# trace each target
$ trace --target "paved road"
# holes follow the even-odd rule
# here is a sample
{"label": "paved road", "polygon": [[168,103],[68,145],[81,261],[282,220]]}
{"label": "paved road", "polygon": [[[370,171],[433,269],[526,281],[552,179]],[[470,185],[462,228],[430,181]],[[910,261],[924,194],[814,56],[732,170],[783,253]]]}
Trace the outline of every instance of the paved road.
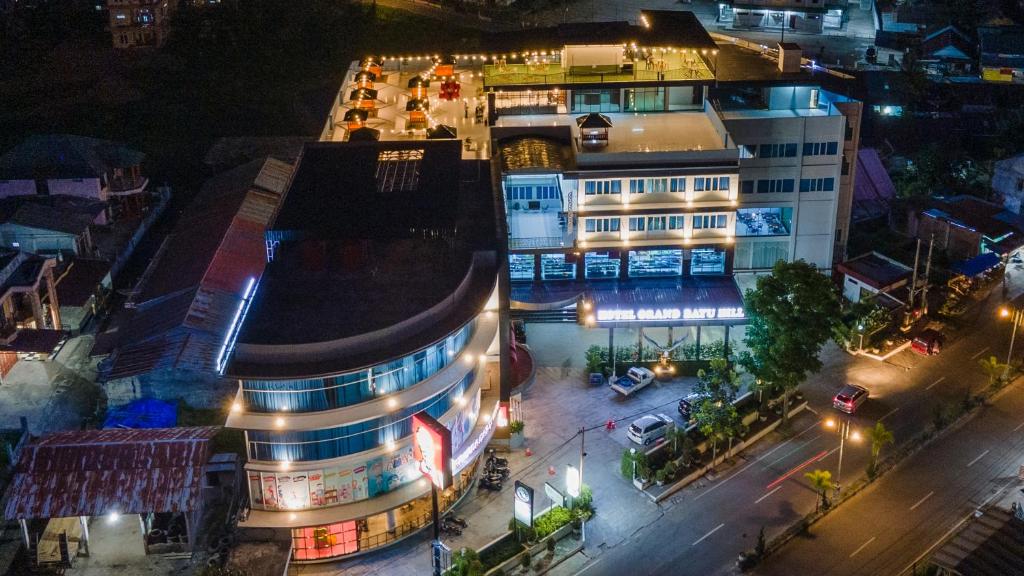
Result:
{"label": "paved road", "polygon": [[[820,417],[810,412],[793,422],[794,436],[787,440],[767,441],[716,478],[687,488],[661,507],[648,524],[632,533],[626,541],[589,544],[583,555],[552,574],[711,574],[728,572],[740,552],[753,547],[758,531],[763,525],[769,538],[814,508],[816,497],[803,477],[803,471],[821,467],[836,473],[838,438],[823,427]],[[827,354],[825,369],[803,388],[815,411],[823,417],[835,415],[827,405],[835,390],[844,382],[856,382],[870,389],[872,398],[853,419],[853,428],[865,429],[881,419],[895,433],[897,441],[905,440],[931,424],[936,405],[959,402],[970,389],[977,390],[986,385],[976,360],[991,353],[1004,354],[1008,328],[992,320],[992,306],[979,312],[972,330],[965,330],[966,336],[948,346],[940,356],[924,358],[905,351],[884,364],[835,352]],[[843,465],[844,484],[863,474],[869,446],[847,443]],[[779,573],[819,573],[785,565]],[[941,482],[941,471],[957,476],[960,470],[940,468],[934,475]],[[840,519],[853,503],[831,516]],[[599,515],[596,523],[619,521]],[[996,457],[996,449],[984,457]]]}
{"label": "paved road", "polygon": [[814,526],[807,538],[795,540],[756,573],[766,575],[817,574],[830,576],[871,574],[880,576],[904,574],[966,520],[974,511],[1019,486],[1017,471],[1024,456],[1024,398],[1018,384],[955,433],[920,452],[869,488],[846,503],[841,510]]}

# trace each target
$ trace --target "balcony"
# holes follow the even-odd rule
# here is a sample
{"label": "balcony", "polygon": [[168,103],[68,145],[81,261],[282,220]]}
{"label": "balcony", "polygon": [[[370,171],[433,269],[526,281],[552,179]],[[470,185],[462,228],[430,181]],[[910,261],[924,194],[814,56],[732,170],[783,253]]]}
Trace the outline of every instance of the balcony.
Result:
{"label": "balcony", "polygon": [[508,212],[509,236],[509,248],[513,250],[521,250],[555,248],[572,247],[574,242],[574,237],[569,231],[569,217],[566,212],[554,211],[542,211],[518,210],[510,208]]}

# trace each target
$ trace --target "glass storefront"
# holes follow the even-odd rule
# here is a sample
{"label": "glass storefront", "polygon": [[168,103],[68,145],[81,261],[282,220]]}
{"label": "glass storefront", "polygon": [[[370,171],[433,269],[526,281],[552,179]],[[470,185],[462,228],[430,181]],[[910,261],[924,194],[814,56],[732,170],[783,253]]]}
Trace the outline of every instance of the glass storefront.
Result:
{"label": "glass storefront", "polygon": [[541,254],[541,274],[542,280],[571,280],[576,278],[576,263],[575,258],[565,254],[557,253],[559,254]]}
{"label": "glass storefront", "polygon": [[620,260],[618,253],[604,252],[587,252],[585,256],[585,279],[601,279],[618,278],[620,271]]}
{"label": "glass storefront", "polygon": [[624,111],[644,112],[665,111],[665,87],[653,87],[651,88],[643,88],[627,89],[625,93]]}
{"label": "glass storefront", "polygon": [[665,249],[663,250],[642,250],[629,252],[629,276],[636,278],[649,277],[680,276],[682,272],[682,262],[683,258],[681,249]]}
{"label": "glass storefront", "polygon": [[572,112],[577,113],[602,112],[620,112],[620,91],[617,89],[607,89],[603,90],[591,89],[585,89],[583,90],[574,90],[572,96]]}
{"label": "glass storefront", "polygon": [[513,281],[532,281],[534,278],[535,255],[531,254],[509,254],[510,279]]}

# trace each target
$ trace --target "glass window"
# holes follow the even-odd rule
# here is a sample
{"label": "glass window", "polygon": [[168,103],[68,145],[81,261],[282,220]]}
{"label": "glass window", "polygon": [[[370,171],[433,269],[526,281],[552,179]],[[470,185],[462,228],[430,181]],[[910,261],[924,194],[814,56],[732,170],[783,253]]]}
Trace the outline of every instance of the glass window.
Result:
{"label": "glass window", "polygon": [[773,241],[769,242],[761,241],[751,242],[751,263],[750,267],[753,269],[767,269],[772,267],[778,260],[788,260],[789,241]]}
{"label": "glass window", "polygon": [[646,228],[644,227],[645,222],[644,217],[629,217],[629,231],[634,232],[638,231],[642,231]]}
{"label": "glass window", "polygon": [[800,184],[800,191],[803,192],[830,191],[834,191],[834,178],[819,178],[801,179]]}
{"label": "glass window", "polygon": [[712,275],[725,273],[725,263],[726,255],[724,251],[707,248],[696,248],[691,251],[691,258],[690,275]]}
{"label": "glass window", "polygon": [[664,178],[654,178],[648,180],[647,189],[649,193],[664,193],[668,191],[668,179]]}
{"label": "glass window", "polygon": [[645,192],[645,181],[642,179],[630,179],[630,193],[637,194],[641,194]]}
{"label": "glass window", "polygon": [[686,178],[682,177],[676,178],[670,178],[670,192],[686,192]]}
{"label": "glass window", "polygon": [[727,215],[723,214],[700,214],[698,215],[694,215],[692,221],[694,229],[702,229],[727,228]]}
{"label": "glass window", "polygon": [[620,222],[619,218],[585,218],[584,221],[585,231],[589,233],[610,232],[618,232],[620,229]]}
{"label": "glass window", "polygon": [[838,153],[838,142],[827,142],[827,149],[826,153],[829,155],[834,155]]}
{"label": "glass window", "polygon": [[792,221],[792,208],[783,207],[775,208],[740,208],[736,210],[735,236],[739,237],[754,236],[784,236],[790,234]]}
{"label": "glass window", "polygon": [[575,112],[620,112],[620,89],[606,89],[604,90],[573,90],[572,109]]}
{"label": "glass window", "polygon": [[797,143],[790,143],[785,145],[785,157],[795,157],[797,153]]}
{"label": "glass window", "polygon": [[681,230],[685,228],[685,223],[684,216],[680,215],[675,216],[668,216],[669,230]]}
{"label": "glass window", "polygon": [[532,281],[534,277],[535,256],[532,254],[510,254],[509,259],[510,279],[513,281]]}
{"label": "glass window", "polygon": [[588,195],[619,194],[621,191],[621,181],[617,180],[601,180],[599,181],[586,181],[584,184],[585,194]]}
{"label": "glass window", "polygon": [[680,276],[682,272],[682,250],[676,249],[667,249],[665,250],[646,250],[629,252],[629,277],[637,277]]}
{"label": "glass window", "polygon": [[658,87],[656,88],[643,88],[627,89],[625,92],[625,101],[624,106],[626,111],[635,111],[639,112],[652,111],[661,111],[665,109],[664,102],[664,87]]}
{"label": "glass window", "polygon": [[560,254],[541,254],[541,274],[542,280],[571,280],[576,278],[576,260],[568,255],[559,253]]}
{"label": "glass window", "polygon": [[772,179],[768,180],[757,180],[757,193],[769,193],[792,192],[794,188],[794,179]]}
{"label": "glass window", "polygon": [[647,221],[648,231],[662,231],[666,230],[666,217],[662,216],[651,216],[653,217],[648,217]]}
{"label": "glass window", "polygon": [[754,193],[754,188],[755,182],[751,180],[741,181],[740,188],[740,192],[743,194],[750,194]]}
{"label": "glass window", "polygon": [[620,270],[620,260],[617,253],[603,252],[588,252],[585,256],[585,278],[590,279],[599,279],[618,278]]}

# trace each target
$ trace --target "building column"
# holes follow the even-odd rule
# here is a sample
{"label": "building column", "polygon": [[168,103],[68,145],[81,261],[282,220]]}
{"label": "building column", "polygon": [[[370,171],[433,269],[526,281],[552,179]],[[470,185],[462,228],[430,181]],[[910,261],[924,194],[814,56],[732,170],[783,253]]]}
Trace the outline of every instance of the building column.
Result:
{"label": "building column", "polygon": [[50,306],[50,311],[51,321],[55,330],[61,330],[62,328],[60,313],[59,309],[60,305],[57,296],[53,274],[53,267],[47,269],[45,276],[47,295]]}
{"label": "building column", "polygon": [[701,326],[699,323],[696,327],[696,360],[701,360]]}
{"label": "building column", "polygon": [[725,332],[724,339],[724,355],[727,361],[729,357],[729,342],[730,326],[725,324],[724,328]]}
{"label": "building column", "polygon": [[41,299],[37,290],[34,289],[30,292],[31,296],[30,300],[33,317],[35,321],[37,329],[45,328],[45,321],[42,309]]}
{"label": "building column", "polygon": [[614,327],[609,326],[608,330],[609,334],[608,347],[608,352],[609,364],[612,372],[611,376],[614,377],[615,373],[615,361],[614,338]]}
{"label": "building column", "polygon": [[643,340],[643,328],[641,325],[638,329],[638,334],[637,357],[637,362],[642,362]]}

